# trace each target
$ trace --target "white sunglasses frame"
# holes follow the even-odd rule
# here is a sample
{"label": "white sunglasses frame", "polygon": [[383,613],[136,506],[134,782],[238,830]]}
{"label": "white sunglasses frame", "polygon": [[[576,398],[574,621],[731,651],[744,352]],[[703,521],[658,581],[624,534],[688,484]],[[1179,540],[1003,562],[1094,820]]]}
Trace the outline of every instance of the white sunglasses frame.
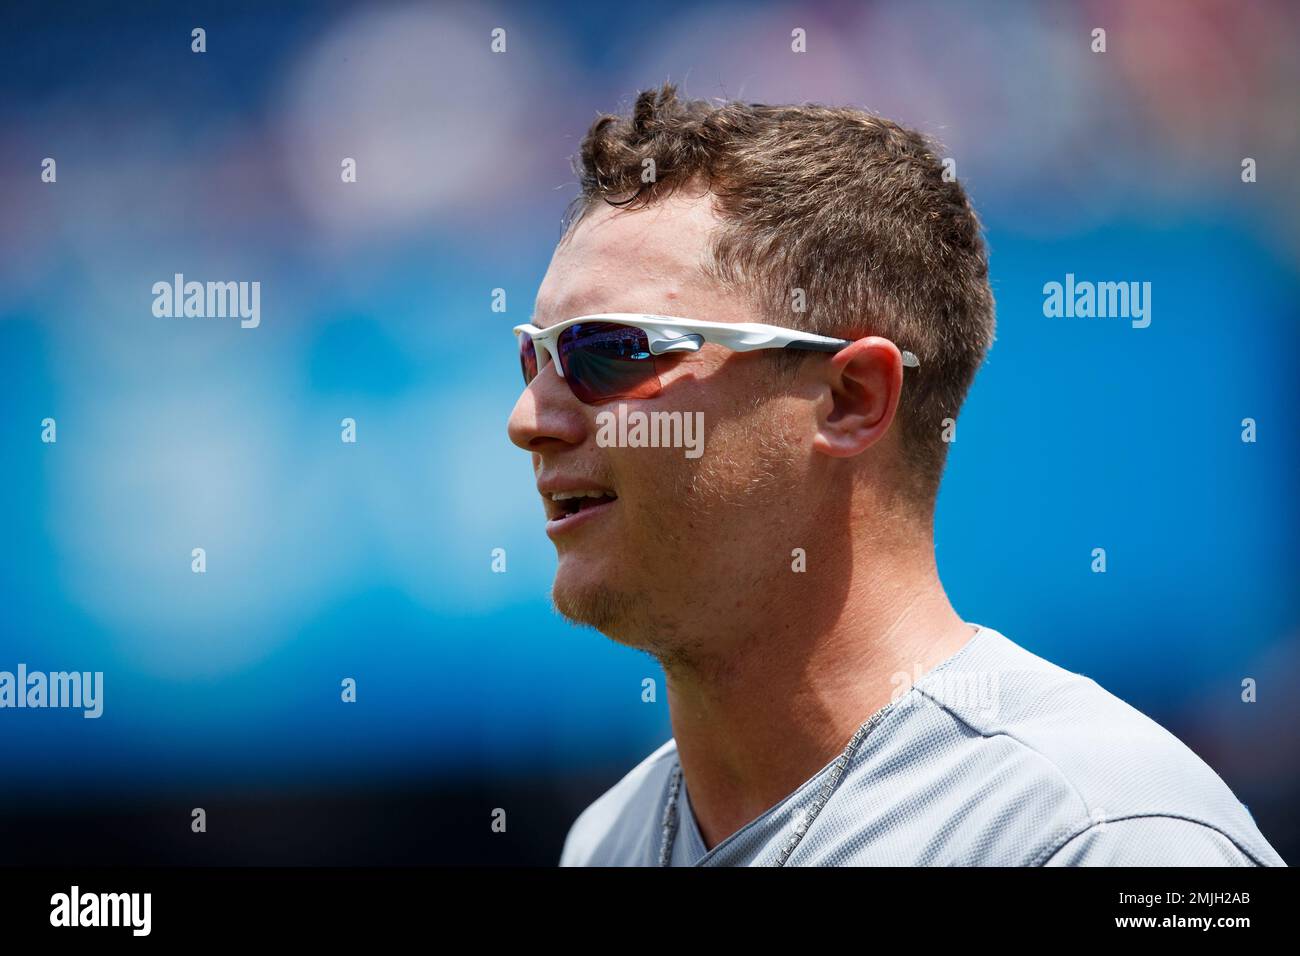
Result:
{"label": "white sunglasses frame", "polygon": [[[749,351],[772,348],[788,348],[835,353],[852,344],[852,340],[824,336],[762,323],[728,323],[640,313],[600,313],[569,318],[543,329],[527,323],[514,326],[513,333],[530,335],[535,349],[540,346],[560,377],[564,377],[563,367],[558,358],[558,337],[567,328],[578,323],[609,322],[636,327],[646,332],[652,355],[698,351],[705,342],[715,343],[735,351]],[[913,353],[900,349],[904,367],[919,368],[919,361]],[[539,374],[546,363],[538,361]]]}

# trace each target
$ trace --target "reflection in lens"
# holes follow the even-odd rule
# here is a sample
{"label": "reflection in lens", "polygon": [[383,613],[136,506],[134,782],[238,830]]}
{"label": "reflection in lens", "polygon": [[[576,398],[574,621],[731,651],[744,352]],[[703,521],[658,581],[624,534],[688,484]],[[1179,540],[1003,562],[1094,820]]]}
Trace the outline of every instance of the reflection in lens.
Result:
{"label": "reflection in lens", "polygon": [[651,352],[647,335],[643,330],[615,323],[580,323],[567,329],[559,336],[559,352],[564,372],[575,394],[584,402],[591,403],[617,398],[645,398],[657,395],[660,389],[655,358]]}

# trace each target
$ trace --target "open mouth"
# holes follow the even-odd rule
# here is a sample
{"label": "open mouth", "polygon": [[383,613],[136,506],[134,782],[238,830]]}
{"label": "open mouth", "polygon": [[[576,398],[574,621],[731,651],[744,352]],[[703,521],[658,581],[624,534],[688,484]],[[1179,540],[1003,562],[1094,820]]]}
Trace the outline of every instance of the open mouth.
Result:
{"label": "open mouth", "polygon": [[592,513],[606,508],[617,500],[617,495],[609,491],[599,489],[556,492],[544,496],[548,521],[551,526],[570,523],[578,516]]}

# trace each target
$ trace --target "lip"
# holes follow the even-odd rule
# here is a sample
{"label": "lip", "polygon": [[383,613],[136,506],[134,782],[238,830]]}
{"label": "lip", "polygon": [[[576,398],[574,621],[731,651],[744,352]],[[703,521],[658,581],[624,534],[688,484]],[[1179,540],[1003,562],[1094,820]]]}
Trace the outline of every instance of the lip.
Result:
{"label": "lip", "polygon": [[546,533],[553,538],[570,532],[574,529],[588,524],[612,508],[617,502],[617,498],[592,506],[586,506],[580,511],[557,518],[549,518],[546,524]]}

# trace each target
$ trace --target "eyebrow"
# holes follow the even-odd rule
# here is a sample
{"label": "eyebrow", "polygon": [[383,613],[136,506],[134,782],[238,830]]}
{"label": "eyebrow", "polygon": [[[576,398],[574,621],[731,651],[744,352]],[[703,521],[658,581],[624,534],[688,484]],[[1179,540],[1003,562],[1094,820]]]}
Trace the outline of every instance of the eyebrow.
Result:
{"label": "eyebrow", "polygon": [[[574,308],[573,303],[586,304],[593,297],[592,293],[585,291],[578,295],[568,297],[559,303],[565,309],[555,308],[550,310],[560,316],[555,322],[582,315],[618,311],[613,309],[595,309],[579,310]],[[540,328],[546,328],[550,325],[543,326],[537,321],[538,311],[534,302],[534,307],[530,313],[528,320],[530,324]]]}
{"label": "eyebrow", "polygon": [[[607,286],[597,285],[581,288],[575,293],[569,294],[553,303],[548,303],[551,312],[559,316],[558,321],[582,315],[614,313],[641,314],[671,314],[672,307],[667,300],[661,301],[652,293],[648,295],[645,288],[635,289],[635,296],[626,296],[623,290],[610,290]],[[538,309],[536,301],[528,319],[532,324],[538,325],[536,320],[538,313],[546,310]]]}
{"label": "eyebrow", "polygon": [[[638,308],[625,309],[620,307],[629,303],[618,301],[618,294],[611,295],[608,284],[598,282],[590,283],[586,285],[578,285],[576,289],[567,292],[562,297],[541,304],[548,307],[550,312],[559,316],[557,321],[581,315],[620,312],[640,312],[645,310]],[[536,319],[539,312],[546,311],[538,308],[538,303],[535,299],[530,318],[532,324],[537,325]]]}

